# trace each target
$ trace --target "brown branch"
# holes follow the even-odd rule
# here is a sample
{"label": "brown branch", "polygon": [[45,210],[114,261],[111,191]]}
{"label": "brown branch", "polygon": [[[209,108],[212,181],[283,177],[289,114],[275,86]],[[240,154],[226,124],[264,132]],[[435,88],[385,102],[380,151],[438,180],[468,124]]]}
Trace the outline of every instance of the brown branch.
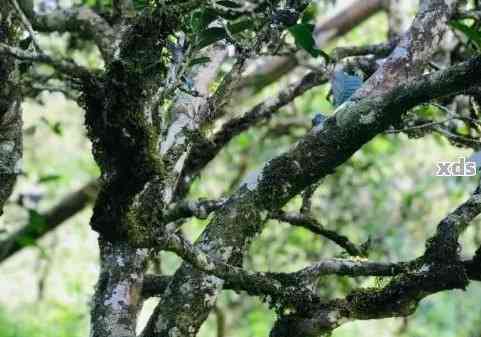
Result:
{"label": "brown branch", "polygon": [[317,72],[310,72],[300,80],[290,85],[279,92],[277,96],[257,105],[240,117],[231,119],[223,125],[221,129],[214,134],[211,139],[204,144],[195,144],[186,162],[186,175],[189,176],[197,173],[213,159],[214,159],[221,149],[235,137],[262,121],[267,120],[275,113],[298,97],[315,87],[325,83],[329,80],[324,74]]}
{"label": "brown branch", "polygon": [[[317,40],[317,44],[321,48],[330,41],[345,34],[383,8],[383,0],[358,0],[338,14],[326,21],[319,24],[316,28],[314,34]],[[245,76],[238,84],[238,89],[241,90],[251,88],[258,90],[276,81],[293,70],[298,66],[298,62],[297,57],[280,57],[270,60],[263,65],[260,69],[256,69],[255,73]]]}
{"label": "brown branch", "polygon": [[64,74],[69,75],[76,78],[83,79],[92,78],[93,76],[91,72],[86,68],[75,63],[74,61],[65,59],[57,59],[45,54],[36,54],[25,51],[19,48],[14,47],[7,45],[3,43],[0,43],[0,54],[10,55],[20,60],[30,61],[35,62],[46,64],[51,66]]}
{"label": "brown branch", "polygon": [[338,61],[344,58],[349,57],[371,55],[378,57],[385,57],[389,55],[395,48],[399,41],[395,38],[394,40],[384,43],[372,45],[343,47],[338,47],[333,50],[330,55],[334,60]]}
{"label": "brown branch", "polygon": [[231,288],[247,291],[251,295],[270,295],[287,302],[294,292],[306,298],[315,297],[308,289],[319,277],[329,275],[343,275],[352,277],[361,276],[391,276],[399,274],[407,268],[410,263],[382,263],[358,260],[340,259],[326,259],[304,269],[291,273],[252,272],[224,262],[203,251],[186,240],[180,235],[172,234],[159,238],[159,246],[165,250],[173,252],[196,268],[202,271],[220,278],[229,283]]}
{"label": "brown branch", "polygon": [[429,261],[443,263],[458,259],[458,239],[461,233],[463,233],[474,218],[478,216],[481,212],[481,185],[479,185],[469,199],[460,206],[441,221],[437,228],[436,235],[429,240],[425,256]]}
{"label": "brown branch", "polygon": [[79,190],[68,195],[50,210],[41,215],[43,225],[39,226],[33,223],[29,223],[6,238],[0,241],[0,263],[4,261],[25,247],[28,243],[36,241],[52,230],[56,228],[65,221],[83,209],[94,200],[98,190],[98,182],[92,181]]}
{"label": "brown branch", "polygon": [[305,228],[314,233],[322,236],[330,240],[348,252],[352,256],[363,256],[366,254],[358,246],[353,243],[345,236],[341,235],[334,231],[325,229],[317,220],[307,215],[299,213],[288,213],[281,211],[279,211],[272,214],[271,218],[284,222],[286,222],[292,225]]}
{"label": "brown branch", "polygon": [[384,0],[358,0],[351,5],[340,12],[332,18],[326,21],[321,23],[315,28],[314,33],[318,46],[322,46],[334,38],[339,37],[347,33],[378,12],[384,8]]}
{"label": "brown branch", "polygon": [[75,7],[71,8],[54,10],[44,14],[36,13],[32,18],[32,24],[34,29],[40,32],[61,32],[82,33],[82,36],[92,38],[98,47],[105,61],[109,60],[113,57],[115,34],[114,29],[110,26],[108,22],[91,9],[87,7]]}
{"label": "brown branch", "polygon": [[480,253],[479,249],[474,258],[468,261],[460,261],[457,252],[459,234],[465,230],[467,226],[481,211],[481,184],[468,200],[447,216],[440,222],[436,234],[428,242],[425,254],[419,258],[401,266],[397,277],[393,278],[387,286],[377,289],[356,290],[343,299],[338,299],[325,303],[315,304],[306,310],[283,316],[277,321],[270,335],[276,337],[298,337],[302,336],[313,337],[323,332],[331,331],[347,321],[357,319],[373,319],[404,316],[410,315],[415,311],[420,300],[437,292],[452,289],[465,289],[470,280],[479,280],[481,272]]}
{"label": "brown branch", "polygon": [[[463,91],[467,85],[481,82],[481,57],[477,56],[469,61],[429,75],[417,78],[407,77],[411,70],[405,71],[409,65],[416,69],[428,61],[437,48],[437,44],[446,28],[446,22],[454,7],[452,1],[432,0],[422,6],[414,22],[413,29],[384,63],[393,66],[388,68],[382,66],[370,81],[358,90],[356,99],[341,105],[333,117],[328,118],[322,127],[315,127],[289,151],[269,161],[252,181],[241,186],[226,205],[216,212],[212,220],[198,240],[196,247],[202,247],[206,253],[226,263],[239,265],[251,239],[262,229],[269,212],[278,209],[308,186],[332,173],[335,168],[344,163],[360,148],[400,118],[404,112],[416,105],[434,98]],[[168,288],[170,295],[162,298],[147,325],[145,333],[153,331],[160,335],[165,334],[174,327],[186,334],[197,331],[200,325],[206,318],[222,286],[222,282],[208,274],[195,272],[189,264],[182,264]],[[181,289],[186,287],[196,288],[195,294],[186,298],[181,293]],[[210,299],[201,312],[193,308],[193,303],[205,303],[206,298]],[[156,324],[159,319],[167,317],[167,309],[169,320],[161,330]],[[376,88],[372,92],[366,88]]]}
{"label": "brown branch", "polygon": [[32,40],[34,46],[38,53],[42,53],[38,40],[33,30],[32,25],[17,1],[18,0],[9,0],[11,4],[15,9],[22,22],[26,29],[29,33]]}

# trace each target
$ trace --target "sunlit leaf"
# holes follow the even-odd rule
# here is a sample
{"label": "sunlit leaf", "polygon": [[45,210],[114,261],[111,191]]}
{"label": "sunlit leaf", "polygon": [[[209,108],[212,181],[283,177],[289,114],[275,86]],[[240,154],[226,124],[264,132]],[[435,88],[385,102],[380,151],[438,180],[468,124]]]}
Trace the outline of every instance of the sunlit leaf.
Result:
{"label": "sunlit leaf", "polygon": [[450,26],[460,31],[466,35],[477,47],[479,49],[481,49],[481,31],[475,29],[459,21],[453,21],[449,23]]}
{"label": "sunlit leaf", "polygon": [[316,57],[321,56],[321,55],[327,59],[330,58],[324,52],[316,47],[315,41],[313,37],[313,33],[314,25],[305,23],[301,23],[295,25],[288,28],[288,30],[294,38],[297,46],[307,51],[311,56]]}

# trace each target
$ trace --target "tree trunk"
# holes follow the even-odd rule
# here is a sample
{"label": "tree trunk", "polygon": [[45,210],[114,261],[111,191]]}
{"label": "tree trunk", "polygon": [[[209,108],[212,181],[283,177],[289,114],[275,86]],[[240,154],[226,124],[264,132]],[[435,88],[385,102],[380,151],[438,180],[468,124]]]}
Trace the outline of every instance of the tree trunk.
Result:
{"label": "tree trunk", "polygon": [[[5,202],[11,194],[17,176],[21,170],[22,138],[21,99],[18,86],[19,80],[19,75],[16,61],[13,57],[4,55],[0,59],[0,216],[3,212],[3,207]],[[2,5],[0,12],[0,43],[5,43],[11,45],[17,45],[19,40],[19,29],[15,14],[8,5],[6,6]]]}

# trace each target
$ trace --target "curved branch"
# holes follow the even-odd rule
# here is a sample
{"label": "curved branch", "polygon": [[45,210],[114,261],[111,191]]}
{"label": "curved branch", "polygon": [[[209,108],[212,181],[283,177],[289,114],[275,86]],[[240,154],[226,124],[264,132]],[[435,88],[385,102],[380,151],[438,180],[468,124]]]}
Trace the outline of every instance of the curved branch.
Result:
{"label": "curved branch", "polygon": [[32,24],[34,29],[40,32],[62,32],[80,33],[84,36],[92,38],[98,47],[106,62],[112,58],[114,50],[115,32],[108,22],[88,7],[74,7],[72,8],[54,10],[44,14],[35,13],[32,19]]}
{"label": "curved branch", "polygon": [[307,229],[316,234],[323,236],[328,239],[335,243],[342,248],[352,256],[363,256],[365,255],[361,248],[353,243],[345,236],[341,235],[334,231],[325,229],[317,220],[309,216],[299,213],[288,213],[281,211],[274,213],[271,217],[279,221],[286,222],[294,226],[302,227]]}
{"label": "curved branch", "polygon": [[20,60],[23,60],[41,63],[49,65],[61,72],[72,77],[83,79],[89,79],[93,77],[92,73],[88,69],[81,66],[77,64],[71,60],[63,59],[57,59],[45,54],[36,54],[25,51],[19,48],[13,47],[3,43],[0,43],[0,54],[10,55]]}
{"label": "curved branch", "polygon": [[[212,220],[196,244],[197,247],[205,247],[205,252],[226,263],[238,266],[242,260],[242,255],[251,240],[261,229],[270,211],[278,209],[294,196],[328,174],[351,157],[358,149],[401,117],[404,112],[415,105],[437,97],[462,91],[469,85],[481,82],[481,56],[443,71],[438,72],[413,80],[405,75],[408,64],[416,68],[422,66],[436,50],[439,39],[445,29],[445,22],[452,13],[454,5],[452,1],[433,0],[422,6],[413,25],[413,31],[405,36],[400,48],[395,50],[384,64],[398,65],[392,68],[380,67],[374,78],[359,90],[355,101],[346,102],[337,109],[335,116],[327,119],[323,126],[315,128],[294,146],[291,150],[267,163],[256,178],[240,187],[225,206],[216,212]],[[144,335],[153,336],[165,335],[173,329],[181,334],[190,335],[198,330],[215,301],[216,295],[222,287],[222,282],[216,278],[193,270],[187,263],[176,272],[175,278],[167,288],[171,295],[162,299],[150,319]],[[195,288],[195,294],[186,298],[180,294],[183,287]],[[156,323],[161,316],[165,324],[160,327]],[[406,55],[401,53],[402,49],[410,51]],[[192,304],[204,303],[200,307]],[[366,91],[368,87],[376,90]],[[422,30],[422,26],[431,28]]]}
{"label": "curved branch", "polygon": [[[401,271],[402,275],[395,278],[384,288],[378,289],[356,290],[343,299],[335,300],[311,307],[306,311],[284,316],[277,321],[271,333],[272,337],[298,337],[302,336],[313,337],[323,332],[331,331],[345,322],[355,319],[369,319],[404,316],[410,315],[415,311],[420,300],[430,295],[440,291],[452,289],[465,289],[470,280],[480,280],[481,268],[479,248],[472,260],[466,261],[460,261],[458,254],[458,238],[472,220],[481,213],[481,185],[478,186],[471,197],[443,219],[438,225],[436,234],[427,241],[427,248],[423,256],[404,265],[405,269]],[[311,271],[315,266],[307,269]]]}

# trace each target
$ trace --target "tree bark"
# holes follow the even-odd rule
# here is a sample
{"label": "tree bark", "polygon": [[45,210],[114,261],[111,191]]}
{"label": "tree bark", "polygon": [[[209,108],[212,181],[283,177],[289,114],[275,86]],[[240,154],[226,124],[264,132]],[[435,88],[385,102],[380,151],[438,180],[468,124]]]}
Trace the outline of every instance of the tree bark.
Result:
{"label": "tree bark", "polygon": [[[401,80],[411,80],[416,70],[422,68],[438,46],[438,43],[446,28],[446,23],[454,9],[454,2],[447,0],[433,0],[424,2],[411,28],[385,63],[356,94],[356,102],[350,102],[339,107],[334,117],[327,120],[324,127],[319,130],[314,129],[291,150],[267,163],[258,175],[243,185],[222,209],[216,212],[212,220],[195,245],[207,254],[223,262],[237,266],[241,265],[243,255],[252,240],[261,231],[269,213],[283,206],[288,200],[308,186],[331,173],[354,154],[362,146],[397,120],[405,110],[409,108],[408,98],[402,107],[397,101],[396,94],[390,98],[388,94]],[[192,337],[196,334],[215,304],[217,296],[222,289],[223,281],[217,277],[200,272],[185,262],[169,285],[149,321],[143,333],[144,337],[158,337],[170,335]],[[428,26],[433,29],[424,30]]]}
{"label": "tree bark", "polygon": [[131,248],[127,243],[121,242],[109,242],[99,237],[100,257],[100,273],[92,305],[91,318],[92,323],[91,337],[136,337],[136,329],[137,317],[143,301],[142,296],[142,286],[147,258],[147,251]]}
{"label": "tree bark", "polygon": [[[12,192],[17,177],[21,172],[22,142],[22,133],[21,102],[19,83],[19,74],[16,61],[13,57],[4,55],[0,59],[0,216],[3,212],[3,207],[5,202]],[[0,43],[9,44],[15,46],[19,43],[19,23],[16,18],[14,12],[7,3],[0,7]]]}

